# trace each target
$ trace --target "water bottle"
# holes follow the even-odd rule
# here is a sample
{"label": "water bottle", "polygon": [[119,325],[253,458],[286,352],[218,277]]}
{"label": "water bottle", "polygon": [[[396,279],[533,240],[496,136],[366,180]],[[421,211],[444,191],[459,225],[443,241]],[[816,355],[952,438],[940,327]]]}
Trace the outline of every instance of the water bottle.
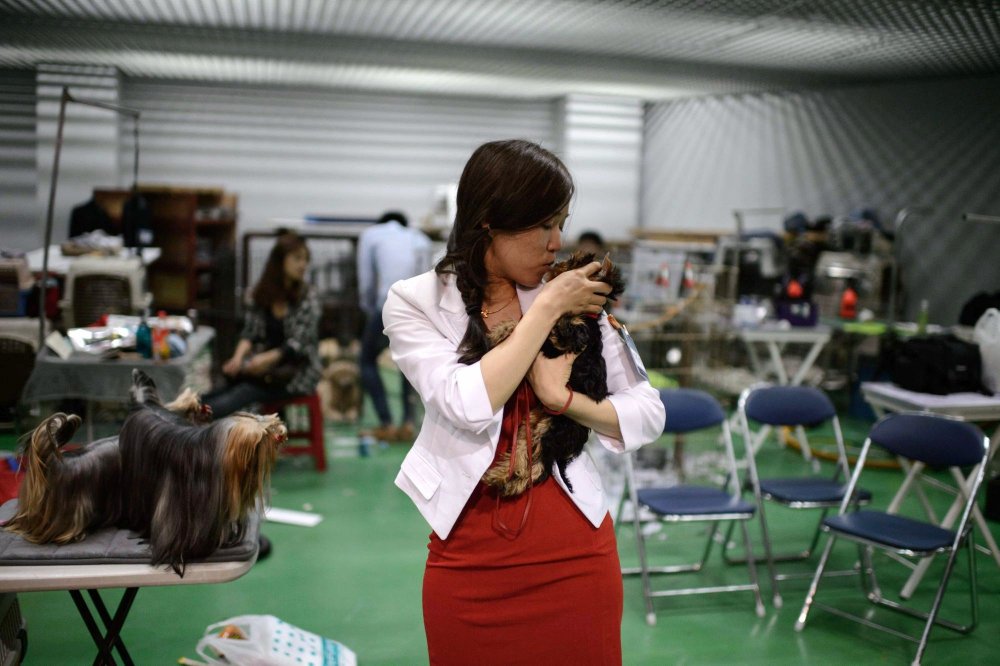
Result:
{"label": "water bottle", "polygon": [[374,438],[368,434],[360,435],[359,442],[359,457],[369,457],[371,454],[372,448],[375,443]]}
{"label": "water bottle", "polygon": [[927,330],[929,310],[928,299],[922,299],[920,303],[920,307],[917,319],[917,335],[925,335]]}
{"label": "water bottle", "polygon": [[141,320],[136,330],[136,350],[140,356],[147,359],[152,357],[152,332],[148,323],[149,309],[145,308],[142,313]]}
{"label": "water bottle", "polygon": [[169,331],[167,323],[167,315],[164,310],[160,310],[152,332],[152,338],[153,358],[158,359],[166,360],[170,358],[170,350],[167,338]]}

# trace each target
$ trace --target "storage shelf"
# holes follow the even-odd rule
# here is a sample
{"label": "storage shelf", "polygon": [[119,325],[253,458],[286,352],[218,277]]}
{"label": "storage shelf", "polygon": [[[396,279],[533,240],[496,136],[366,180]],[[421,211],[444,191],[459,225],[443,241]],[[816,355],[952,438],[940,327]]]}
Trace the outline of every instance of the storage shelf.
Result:
{"label": "storage shelf", "polygon": [[[153,295],[153,307],[177,311],[198,307],[218,307],[219,290],[211,283],[221,254],[234,254],[237,201],[238,197],[219,188],[158,186],[142,185],[137,189],[148,202],[152,213],[153,244],[161,247],[160,259],[148,267],[148,283]],[[98,189],[94,191],[94,200],[105,209],[113,219],[120,219],[124,203],[134,192],[130,189]]]}

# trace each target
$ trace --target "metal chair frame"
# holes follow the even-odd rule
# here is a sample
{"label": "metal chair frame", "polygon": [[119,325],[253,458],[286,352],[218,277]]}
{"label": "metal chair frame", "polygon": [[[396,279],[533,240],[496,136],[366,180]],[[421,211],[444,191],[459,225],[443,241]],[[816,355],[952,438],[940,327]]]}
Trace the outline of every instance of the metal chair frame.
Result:
{"label": "metal chair frame", "polygon": [[[756,384],[743,391],[739,399],[738,412],[746,456],[747,476],[743,488],[752,491],[758,508],[764,551],[764,556],[754,555],[753,560],[766,563],[772,587],[772,602],[776,608],[781,608],[783,602],[777,581],[810,577],[808,573],[777,573],[775,563],[807,560],[811,557],[819,542],[822,523],[830,511],[839,507],[845,494],[839,493],[836,498],[828,501],[790,500],[762,490],[762,482],[769,480],[760,478],[756,463],[756,455],[753,444],[754,440],[749,423],[753,416],[747,414],[747,404],[756,392],[775,389],[787,392],[818,391],[807,387],[763,384]],[[765,509],[765,501],[772,501],[794,510],[820,510],[820,515],[808,546],[802,551],[774,554]],[[838,457],[833,476],[829,480],[835,482],[849,477],[850,471],[840,421],[831,402],[828,414],[819,423],[807,423],[800,417],[781,424],[769,423],[765,427],[780,425],[802,428],[829,421],[833,428]],[[726,561],[731,564],[741,564],[751,557],[752,551],[747,550],[743,556],[732,556],[729,552],[731,542],[731,528],[724,539],[727,545],[725,553]],[[856,575],[857,570],[829,571],[826,576]],[[852,506],[856,507],[869,503],[870,495],[854,498]],[[827,482],[826,478],[816,477],[816,481]],[[821,394],[828,404],[825,394]],[[807,480],[813,477],[801,477]]]}
{"label": "metal chair frame", "polygon": [[[912,664],[919,665],[926,649],[931,629],[937,625],[962,634],[967,634],[974,630],[978,623],[977,573],[974,543],[974,521],[969,520],[976,496],[984,478],[989,452],[989,440],[976,426],[953,417],[923,413],[899,413],[885,416],[876,423],[865,441],[849,483],[848,491],[838,511],[838,517],[848,512],[850,495],[857,486],[866,458],[873,443],[884,448],[889,448],[872,437],[886,423],[895,419],[916,417],[960,424],[982,443],[982,456],[972,475],[973,483],[962,491],[966,499],[960,520],[953,533],[954,537],[950,545],[931,549],[906,548],[847,532],[825,521],[822,528],[829,536],[795,625],[795,630],[800,633],[804,628],[811,608],[815,606],[835,615],[916,643],[918,647]],[[818,587],[834,545],[839,537],[854,542],[857,546],[862,565],[861,587],[867,599],[872,603],[925,621],[923,630],[919,638],[861,616],[815,601]],[[948,558],[930,610],[924,611],[887,599],[883,596],[876,575],[872,555],[875,548],[890,555],[926,558],[947,552]],[[970,620],[967,625],[937,617],[957,558],[958,550],[964,545],[967,551],[970,589]],[[890,451],[896,455],[913,460],[921,460],[893,446]],[[885,512],[870,512],[890,516],[896,515]]]}
{"label": "metal chair frame", "polygon": [[[308,429],[295,429],[289,428],[287,435],[289,441],[282,449],[282,453],[289,455],[310,455],[314,460],[317,471],[325,472],[327,468],[325,445],[324,421],[321,404],[318,394],[314,392],[308,395],[294,396],[265,403],[260,406],[260,413],[273,413],[280,412],[290,406],[305,406],[308,412]],[[292,444],[291,440],[305,440],[305,444]]]}
{"label": "metal chair frame", "polygon": [[35,350],[32,344],[18,336],[12,336],[0,334],[0,368],[3,368],[6,380],[0,392],[0,405],[10,409],[14,433],[19,437],[22,433],[21,410],[20,396],[30,376],[35,364]]}
{"label": "metal chair frame", "polygon": [[[640,564],[639,568],[622,568],[622,575],[641,575],[647,613],[646,620],[650,626],[656,625],[656,614],[653,607],[653,598],[749,591],[753,592],[755,601],[755,613],[762,618],[765,612],[755,563],[752,559],[746,563],[750,580],[748,584],[740,584],[653,590],[651,578],[652,574],[696,573],[702,571],[710,555],[720,523],[740,524],[744,543],[749,552],[752,548],[747,522],[754,518],[753,508],[748,511],[691,513],[687,512],[663,512],[641,501],[639,490],[636,485],[632,454],[626,454],[625,459],[626,481],[628,496],[633,508],[633,521],[636,543]],[[706,522],[712,523],[700,561],[694,563],[652,567],[649,563],[642,520],[639,515],[642,508],[648,509],[659,523],[685,523]],[[727,473],[721,488],[720,502],[723,494],[729,495],[727,499],[739,499],[740,493],[733,442],[728,422],[721,407],[716,403],[721,417],[717,424],[721,427],[727,463]],[[680,434],[708,428],[715,424],[678,431],[669,429],[671,411],[668,406],[668,419],[665,431]],[[671,490],[697,489],[710,487],[684,484],[667,488]],[[666,406],[671,391],[661,391],[661,398]],[[707,398],[713,400],[708,394],[698,391]],[[664,488],[650,488],[645,490],[660,490]]]}

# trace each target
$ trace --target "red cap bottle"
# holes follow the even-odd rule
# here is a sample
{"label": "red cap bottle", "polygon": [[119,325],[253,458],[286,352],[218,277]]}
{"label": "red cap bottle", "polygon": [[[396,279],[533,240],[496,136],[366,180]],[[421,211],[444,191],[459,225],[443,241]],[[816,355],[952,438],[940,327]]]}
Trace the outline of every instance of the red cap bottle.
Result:
{"label": "red cap bottle", "polygon": [[856,291],[849,284],[843,291],[840,303],[839,316],[843,319],[855,319],[857,315],[857,304],[858,296]]}

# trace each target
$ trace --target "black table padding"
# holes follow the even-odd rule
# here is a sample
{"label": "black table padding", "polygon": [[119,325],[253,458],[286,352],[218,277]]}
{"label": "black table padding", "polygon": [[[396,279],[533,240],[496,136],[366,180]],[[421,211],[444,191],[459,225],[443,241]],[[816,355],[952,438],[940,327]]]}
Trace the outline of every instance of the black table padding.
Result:
{"label": "black table padding", "polygon": [[[150,563],[151,554],[147,543],[141,541],[134,532],[111,527],[92,532],[82,541],[63,545],[30,543],[18,535],[0,528],[0,566],[98,564]],[[260,522],[260,514],[252,513],[244,540],[230,547],[221,548],[207,558],[187,561],[187,563],[231,561],[245,561],[254,557],[257,551]],[[0,524],[13,517],[18,501],[13,499],[0,506]]]}

